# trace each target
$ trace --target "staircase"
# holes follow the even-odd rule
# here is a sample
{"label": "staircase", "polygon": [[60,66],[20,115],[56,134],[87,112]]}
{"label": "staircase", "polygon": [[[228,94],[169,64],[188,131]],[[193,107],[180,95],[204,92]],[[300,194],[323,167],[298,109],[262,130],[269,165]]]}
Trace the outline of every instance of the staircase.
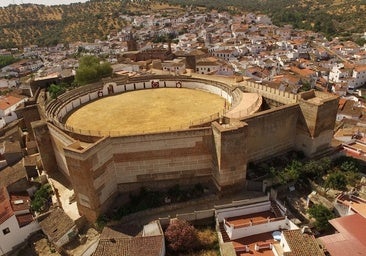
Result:
{"label": "staircase", "polygon": [[225,232],[224,223],[222,222],[219,223],[220,231],[221,235],[224,243],[228,242],[232,242],[231,241],[226,231]]}
{"label": "staircase", "polygon": [[278,207],[277,203],[275,201],[271,200],[271,208],[273,211],[276,217],[281,217],[283,216],[281,212]]}

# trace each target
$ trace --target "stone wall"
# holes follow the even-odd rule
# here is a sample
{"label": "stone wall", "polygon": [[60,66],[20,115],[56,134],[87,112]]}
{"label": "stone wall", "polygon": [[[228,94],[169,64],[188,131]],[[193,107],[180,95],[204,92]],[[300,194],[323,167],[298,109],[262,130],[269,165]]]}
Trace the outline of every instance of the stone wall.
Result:
{"label": "stone wall", "polygon": [[248,125],[248,135],[242,143],[246,145],[247,149],[247,155],[248,161],[256,161],[267,158],[289,151],[295,147],[297,121],[300,110],[297,104],[288,105],[265,111],[255,114],[242,120],[244,122]]}
{"label": "stone wall", "polygon": [[248,81],[244,81],[239,84],[244,88],[245,91],[250,92],[257,93],[261,95],[265,98],[267,98],[283,104],[291,104],[296,103],[298,99],[298,95],[288,92],[283,91],[264,85]]}
{"label": "stone wall", "polygon": [[64,153],[66,157],[67,164],[81,213],[85,215],[91,221],[110,204],[112,198],[120,191],[127,192],[143,186],[153,186],[157,184],[161,187],[179,183],[187,184],[186,180],[192,182],[204,181],[211,182],[212,158],[210,152],[211,142],[211,128],[203,128],[186,131],[136,136],[116,137],[105,138],[85,148],[72,145],[66,148]]}

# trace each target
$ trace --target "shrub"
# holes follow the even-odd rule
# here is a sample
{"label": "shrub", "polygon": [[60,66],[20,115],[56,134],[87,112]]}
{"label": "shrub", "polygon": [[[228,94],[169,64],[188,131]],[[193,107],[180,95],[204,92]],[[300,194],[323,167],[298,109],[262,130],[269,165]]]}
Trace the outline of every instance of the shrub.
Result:
{"label": "shrub", "polygon": [[322,205],[318,204],[320,205],[315,205],[308,209],[308,212],[310,216],[316,220],[314,224],[315,224],[315,228],[320,231],[326,231],[330,229],[331,227],[330,223],[328,221],[333,218],[334,218],[334,215],[331,210],[330,210],[323,205]]}
{"label": "shrub", "polygon": [[178,219],[172,222],[171,222],[165,232],[165,237],[168,244],[168,248],[175,252],[189,252],[195,250],[199,245],[197,237],[197,232],[195,228],[186,221]]}

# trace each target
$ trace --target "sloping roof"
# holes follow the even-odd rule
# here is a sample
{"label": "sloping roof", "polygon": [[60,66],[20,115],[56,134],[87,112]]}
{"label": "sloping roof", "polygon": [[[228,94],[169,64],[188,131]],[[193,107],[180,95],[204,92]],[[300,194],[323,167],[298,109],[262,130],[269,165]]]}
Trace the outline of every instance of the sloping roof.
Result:
{"label": "sloping roof", "polygon": [[0,224],[1,224],[7,220],[12,216],[14,215],[14,213],[11,207],[10,201],[9,200],[9,196],[7,191],[5,187],[1,187],[0,190]]}
{"label": "sloping roof", "polygon": [[11,167],[8,167],[0,171],[0,187],[7,187],[7,186],[16,182],[22,179],[27,177],[26,171],[21,162],[20,162],[15,165]]}
{"label": "sloping roof", "polygon": [[320,247],[314,236],[304,233],[302,233],[300,229],[296,229],[298,230],[287,230],[283,231],[283,234],[291,250],[291,252],[286,252],[285,251],[284,256],[323,256],[325,255],[323,251]]}
{"label": "sloping roof", "polygon": [[22,100],[23,99],[12,96],[7,96],[5,97],[1,97],[0,100],[0,108],[1,110],[5,110],[16,104]]}
{"label": "sloping roof", "polygon": [[150,256],[160,256],[164,246],[164,237],[161,228],[160,223],[156,222],[152,222],[144,226],[144,230],[145,236],[142,236],[141,232],[141,228],[133,224],[120,226],[105,227],[102,232],[99,243],[93,256],[131,256],[135,255]]}
{"label": "sloping roof", "polygon": [[160,256],[163,246],[163,236],[150,236],[148,237],[121,238],[101,239],[93,256],[131,256],[135,255],[148,256]]}
{"label": "sloping roof", "polygon": [[75,226],[75,224],[71,218],[61,209],[57,208],[51,212],[45,219],[39,222],[43,232],[48,236],[51,241],[52,242],[56,242],[64,235]]}
{"label": "sloping roof", "polygon": [[332,256],[357,255],[365,255],[366,249],[366,219],[357,213],[352,215],[346,216],[330,220],[329,222],[337,229],[339,233],[332,235],[321,237],[320,239],[328,251]]}
{"label": "sloping roof", "polygon": [[11,206],[14,212],[29,210],[31,206],[30,202],[31,202],[30,196],[28,194],[22,193],[24,194],[11,194],[10,196],[10,200]]}

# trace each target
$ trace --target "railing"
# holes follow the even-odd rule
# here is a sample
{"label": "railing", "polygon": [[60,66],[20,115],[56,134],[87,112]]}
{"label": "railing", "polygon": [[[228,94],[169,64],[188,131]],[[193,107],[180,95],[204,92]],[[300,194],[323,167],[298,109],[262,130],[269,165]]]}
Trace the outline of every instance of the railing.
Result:
{"label": "railing", "polygon": [[[68,131],[80,134],[94,136],[118,136],[127,135],[148,134],[162,132],[177,131],[209,123],[220,118],[221,116],[225,114],[225,110],[213,114],[207,117],[189,121],[185,124],[177,125],[164,128],[157,131],[143,131],[138,133],[134,132],[108,131],[85,130],[65,125],[62,120],[68,115],[68,113],[92,100],[99,98],[95,94],[102,90],[105,83],[117,83],[122,82],[124,85],[139,82],[144,82],[152,80],[180,81],[202,83],[217,87],[227,94],[234,98],[235,96],[231,90],[231,87],[222,82],[211,80],[207,80],[200,78],[192,78],[185,76],[179,76],[157,75],[151,76],[136,77],[127,79],[116,79],[105,82],[100,82],[74,89],[61,95],[47,104],[45,110],[47,117],[59,128],[68,130]],[[89,95],[87,99],[81,100],[81,97]]]}
{"label": "railing", "polygon": [[229,227],[234,229],[238,229],[246,227],[250,227],[252,226],[259,225],[267,223],[279,221],[284,220],[285,220],[288,218],[285,216],[281,217],[273,218],[269,218],[262,220],[254,221],[250,221],[246,223],[236,225],[232,224],[228,221],[225,219],[224,218],[224,223]]}

